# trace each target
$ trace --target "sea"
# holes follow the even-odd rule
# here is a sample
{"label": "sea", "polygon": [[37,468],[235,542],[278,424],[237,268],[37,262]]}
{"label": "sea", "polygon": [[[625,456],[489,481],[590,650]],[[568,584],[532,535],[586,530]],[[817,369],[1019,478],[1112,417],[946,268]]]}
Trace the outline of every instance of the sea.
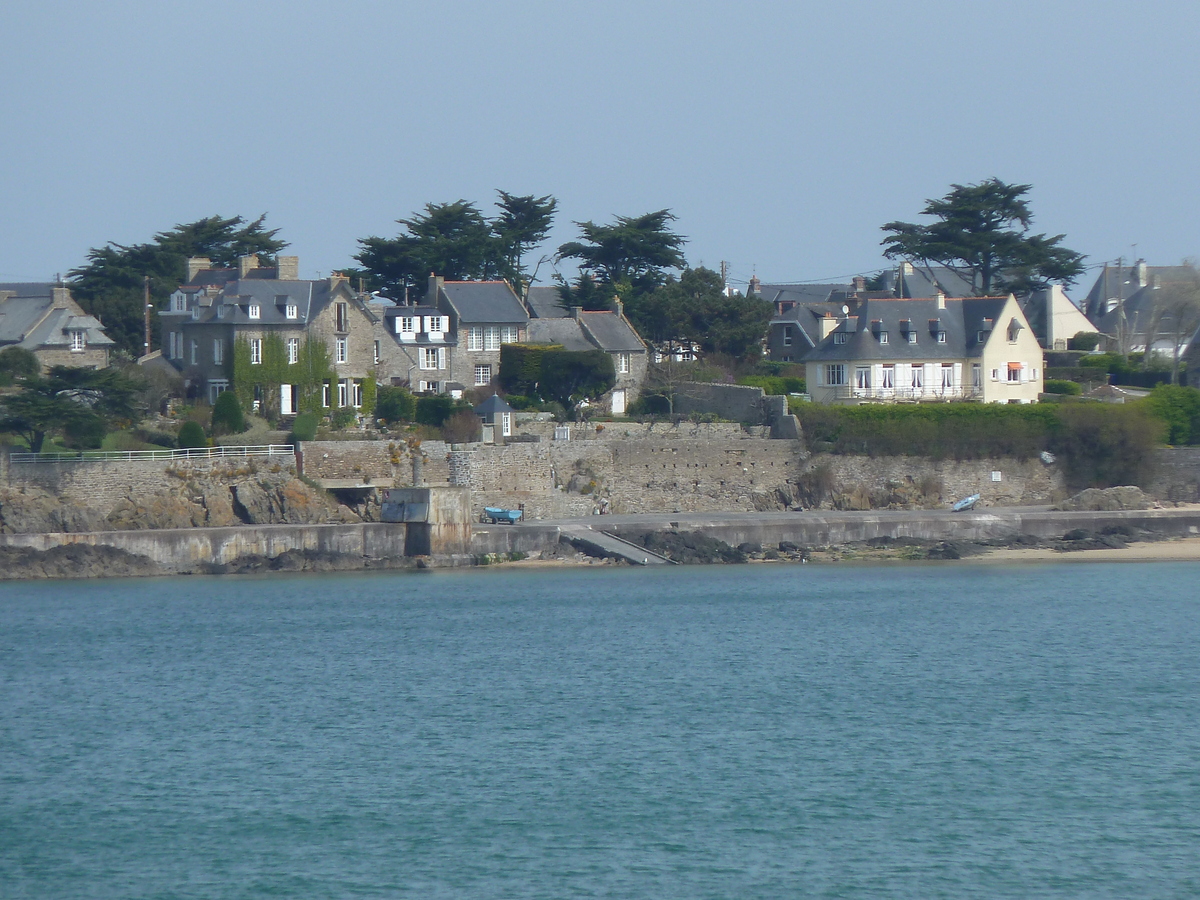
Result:
{"label": "sea", "polygon": [[1178,898],[1200,896],[1200,563],[1064,564],[1019,566],[936,564],[527,569],[0,583],[0,897],[7,898],[767,898]]}

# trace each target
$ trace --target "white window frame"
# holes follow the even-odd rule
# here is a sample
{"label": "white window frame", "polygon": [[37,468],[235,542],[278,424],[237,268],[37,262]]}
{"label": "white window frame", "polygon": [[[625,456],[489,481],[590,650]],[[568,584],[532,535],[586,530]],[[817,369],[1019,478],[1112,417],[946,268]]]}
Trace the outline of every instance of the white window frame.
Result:
{"label": "white window frame", "polygon": [[348,344],[347,339],[343,337],[335,338],[335,364],[345,364],[348,359]]}
{"label": "white window frame", "polygon": [[827,364],[824,367],[825,385],[833,387],[846,386],[846,368],[845,364]]}
{"label": "white window frame", "polygon": [[617,374],[628,374],[630,371],[630,354],[626,353],[617,353]]}
{"label": "white window frame", "polygon": [[502,326],[501,331],[500,344],[510,343],[516,343],[519,339],[519,328],[516,326]]}
{"label": "white window frame", "polygon": [[353,381],[351,387],[351,405],[356,408],[361,408],[363,400],[363,389],[361,381]]}
{"label": "white window frame", "polygon": [[895,366],[892,364],[884,364],[882,368],[880,387],[882,389],[895,389]]}
{"label": "white window frame", "polygon": [[416,334],[416,317],[410,316],[398,316],[395,321],[396,332],[403,336]]}
{"label": "white window frame", "polygon": [[972,388],[977,390],[982,388],[982,371],[981,364],[975,363],[977,364],[972,364]]}
{"label": "white window frame", "polygon": [[943,330],[939,330],[936,334],[936,339],[937,343],[947,343],[947,332]]}
{"label": "white window frame", "polygon": [[782,331],[782,340],[783,346],[792,346],[792,333],[790,325],[784,325]]}
{"label": "white window frame", "polygon": [[[1024,380],[1023,376],[1024,368],[1024,364],[1020,363],[1007,363],[1007,382],[1011,384],[1021,384]],[[1014,379],[1014,373],[1016,377]]]}
{"label": "white window frame", "polygon": [[378,339],[373,342],[373,361],[376,366],[381,362],[381,343]]}
{"label": "white window frame", "polygon": [[262,363],[262,338],[252,338],[249,340],[250,350],[250,363],[253,365],[258,365]]}
{"label": "white window frame", "polygon": [[229,384],[228,380],[220,379],[209,380],[208,384],[209,390],[209,400],[210,404],[215,403],[218,396],[229,389]]}
{"label": "white window frame", "polygon": [[187,303],[186,296],[182,292],[173,297],[173,311],[178,312],[185,312],[187,308]]}
{"label": "white window frame", "polygon": [[190,341],[189,349],[190,351],[190,365],[197,365],[198,355],[198,341],[194,339]]}
{"label": "white window frame", "polygon": [[945,390],[954,388],[954,369],[953,364],[941,364],[941,388]]}
{"label": "white window frame", "polygon": [[859,390],[870,390],[872,385],[871,370],[871,366],[855,366],[855,388]]}
{"label": "white window frame", "polygon": [[298,308],[296,304],[292,304],[288,303],[285,308],[285,317],[288,319],[296,319],[298,316]]}
{"label": "white window frame", "polygon": [[338,408],[344,408],[348,406],[348,393],[346,381],[338,381]]}
{"label": "white window frame", "polygon": [[911,369],[911,385],[913,389],[918,389],[923,390],[924,386],[924,364],[912,364]]}
{"label": "white window frame", "polygon": [[86,348],[86,332],[79,330],[72,330],[70,333],[70,352],[83,352]]}
{"label": "white window frame", "polygon": [[480,326],[471,326],[467,332],[467,351],[479,351],[483,350],[483,328]]}
{"label": "white window frame", "polygon": [[909,330],[907,334],[908,343],[912,344],[916,344],[918,341],[918,333],[914,330]]}
{"label": "white window frame", "polygon": [[287,358],[288,364],[297,364],[299,353],[299,339],[295,337],[287,338]]}
{"label": "white window frame", "polygon": [[217,365],[223,364],[224,360],[224,340],[219,338],[214,338],[212,342],[212,349],[213,363]]}
{"label": "white window frame", "polygon": [[329,408],[331,400],[331,388],[329,382],[322,382],[322,391],[321,395],[323,408]]}
{"label": "white window frame", "polygon": [[499,326],[488,326],[484,328],[484,344],[483,349],[486,351],[498,351],[501,343],[501,331]]}
{"label": "white window frame", "polygon": [[247,314],[249,319],[261,319],[261,308],[259,304],[249,304]]}
{"label": "white window frame", "polygon": [[880,331],[879,334],[879,344],[887,344],[889,343],[887,331]]}
{"label": "white window frame", "polygon": [[423,347],[420,351],[419,361],[421,370],[430,371],[440,370],[445,368],[445,349],[437,347]]}
{"label": "white window frame", "polygon": [[834,332],[834,344],[846,344],[849,335],[845,332]]}
{"label": "white window frame", "polygon": [[490,364],[476,364],[474,367],[474,384],[477,386],[485,386],[491,383],[492,379],[491,372],[492,368]]}

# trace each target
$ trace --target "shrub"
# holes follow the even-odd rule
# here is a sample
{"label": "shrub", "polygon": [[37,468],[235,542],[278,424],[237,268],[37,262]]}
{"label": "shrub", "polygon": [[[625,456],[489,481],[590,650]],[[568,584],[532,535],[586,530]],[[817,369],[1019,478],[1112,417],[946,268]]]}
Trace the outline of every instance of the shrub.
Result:
{"label": "shrub", "polygon": [[441,428],[456,411],[466,408],[448,395],[436,395],[417,398],[416,402],[415,421],[420,424]]}
{"label": "shrub", "polygon": [[1068,347],[1071,350],[1084,351],[1092,351],[1099,345],[1100,335],[1094,332],[1080,332],[1068,341]]}
{"label": "shrub", "polygon": [[403,387],[384,386],[377,389],[374,411],[377,420],[389,423],[409,422],[414,420],[416,408],[416,399],[409,390]]}
{"label": "shrub", "polygon": [[314,413],[308,412],[300,414],[295,418],[292,429],[292,441],[294,442],[315,440],[318,426],[318,418]]}
{"label": "shrub", "polygon": [[331,417],[331,421],[332,427],[336,430],[343,430],[357,420],[357,411],[352,407],[339,407],[332,412]]}
{"label": "shrub", "polygon": [[1152,474],[1153,451],[1166,429],[1160,421],[1153,418],[1141,404],[1082,404],[1062,404],[1057,411],[1058,420],[1050,447],[1062,460],[1068,487],[1074,490],[1121,485],[1146,486]]}
{"label": "shrub", "polygon": [[235,392],[231,391],[223,391],[217,398],[212,408],[211,429],[214,436],[242,433],[246,427],[242,407]]}
{"label": "shrub", "polygon": [[1147,412],[1163,423],[1167,430],[1166,442],[1174,445],[1193,444],[1200,443],[1200,391],[1189,387],[1161,384],[1154,388],[1148,397],[1143,401]]}
{"label": "shrub", "polygon": [[1044,382],[1044,393],[1077,396],[1082,394],[1082,388],[1080,384],[1071,380],[1047,379]]}
{"label": "shrub", "polygon": [[202,426],[194,420],[189,420],[184,423],[180,429],[177,438],[178,448],[183,449],[203,448],[207,445],[207,440]]}
{"label": "shrub", "polygon": [[0,386],[7,386],[12,384],[16,381],[35,376],[41,372],[41,366],[35,354],[31,351],[18,346],[9,346],[0,352]]}
{"label": "shrub", "polygon": [[794,376],[775,376],[751,375],[738,379],[738,384],[761,387],[767,395],[783,395],[795,393],[805,393],[806,389],[805,379]]}
{"label": "shrub", "polygon": [[460,410],[447,418],[442,428],[442,439],[449,443],[465,443],[478,441],[481,437],[482,427],[482,420],[470,410]]}

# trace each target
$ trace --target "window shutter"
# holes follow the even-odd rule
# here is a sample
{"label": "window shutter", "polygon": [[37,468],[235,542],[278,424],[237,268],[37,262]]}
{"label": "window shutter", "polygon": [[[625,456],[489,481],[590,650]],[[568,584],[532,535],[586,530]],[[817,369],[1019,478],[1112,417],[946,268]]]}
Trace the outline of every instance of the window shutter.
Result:
{"label": "window shutter", "polygon": [[446,361],[445,348],[438,348],[437,353],[437,363],[438,369],[445,369],[446,365]]}

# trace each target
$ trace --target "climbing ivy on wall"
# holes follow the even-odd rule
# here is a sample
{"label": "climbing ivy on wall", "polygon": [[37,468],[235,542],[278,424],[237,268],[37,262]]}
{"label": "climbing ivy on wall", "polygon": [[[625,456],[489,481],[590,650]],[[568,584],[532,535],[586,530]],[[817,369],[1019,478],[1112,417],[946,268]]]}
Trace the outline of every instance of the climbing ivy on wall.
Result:
{"label": "climbing ivy on wall", "polygon": [[[250,340],[240,335],[235,339],[229,374],[231,385],[244,409],[251,410],[256,393],[261,402],[261,411],[274,415],[279,409],[279,385],[291,384],[296,392],[297,408],[302,412],[322,413],[322,386],[334,378],[329,351],[324,342],[306,336],[301,343],[296,364],[288,364],[286,342],[281,335],[270,333],[263,338],[261,364],[251,365]],[[332,402],[336,404],[336,392],[332,392]]]}

